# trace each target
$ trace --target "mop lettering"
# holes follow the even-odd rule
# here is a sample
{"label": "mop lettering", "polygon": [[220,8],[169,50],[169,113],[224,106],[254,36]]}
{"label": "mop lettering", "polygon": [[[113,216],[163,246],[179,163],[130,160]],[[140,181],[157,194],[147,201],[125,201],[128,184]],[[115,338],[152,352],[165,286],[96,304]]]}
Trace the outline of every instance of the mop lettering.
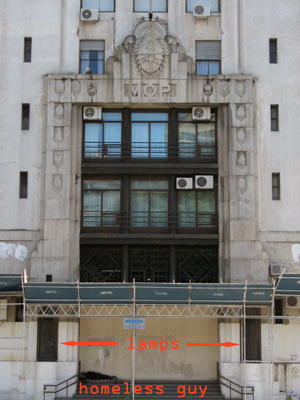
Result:
{"label": "mop lettering", "polygon": [[[116,385],[112,386],[106,385],[96,386],[98,385],[89,386],[83,385],[80,381],[79,386],[79,395],[111,395],[109,394],[117,395],[131,395],[131,391],[129,382],[124,382],[125,390],[122,391],[120,385]],[[195,385],[179,385],[177,388],[178,398],[184,398],[188,395],[197,395],[198,398],[203,398],[207,390],[207,386]],[[156,394],[160,395],[164,394],[164,385],[146,385],[143,387],[139,385],[134,385],[134,395],[151,395]]]}

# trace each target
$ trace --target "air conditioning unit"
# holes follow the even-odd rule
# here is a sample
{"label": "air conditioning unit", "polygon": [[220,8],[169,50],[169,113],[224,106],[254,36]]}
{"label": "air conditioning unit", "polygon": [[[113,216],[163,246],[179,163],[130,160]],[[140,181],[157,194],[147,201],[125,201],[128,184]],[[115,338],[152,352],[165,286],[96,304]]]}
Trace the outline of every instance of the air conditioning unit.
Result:
{"label": "air conditioning unit", "polygon": [[0,320],[5,321],[3,320],[7,320],[7,300],[5,299],[1,299],[0,302]]}
{"label": "air conditioning unit", "polygon": [[81,21],[91,22],[100,20],[99,19],[99,13],[98,9],[81,9],[81,14],[80,12],[81,19],[80,17]]}
{"label": "air conditioning unit", "polygon": [[89,106],[85,106],[83,112],[83,119],[86,120],[102,120],[102,107]]}
{"label": "air conditioning unit", "polygon": [[211,111],[210,107],[193,107],[192,112],[192,119],[195,120],[200,120],[204,121],[206,120],[210,120],[211,116]]}
{"label": "air conditioning unit", "polygon": [[278,264],[271,264],[270,267],[270,275],[273,276],[280,276],[286,267],[284,265]]}
{"label": "air conditioning unit", "polygon": [[196,175],[195,178],[195,188],[198,189],[213,189],[214,187],[214,177],[211,175]]}
{"label": "air conditioning unit", "polygon": [[208,18],[210,15],[210,5],[195,5],[193,11],[193,16],[197,18]]}
{"label": "air conditioning unit", "polygon": [[298,297],[294,296],[290,296],[286,297],[286,306],[287,310],[289,308],[299,309],[300,307],[300,299]]}
{"label": "air conditioning unit", "polygon": [[187,178],[179,177],[177,178],[176,179],[176,189],[182,190],[193,189],[193,178]]}

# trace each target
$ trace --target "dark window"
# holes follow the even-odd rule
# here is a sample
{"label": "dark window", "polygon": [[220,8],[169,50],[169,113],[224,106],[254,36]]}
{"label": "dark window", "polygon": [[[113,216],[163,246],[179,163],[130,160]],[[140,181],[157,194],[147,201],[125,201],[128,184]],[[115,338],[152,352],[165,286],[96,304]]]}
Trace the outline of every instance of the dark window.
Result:
{"label": "dark window", "polygon": [[85,73],[87,68],[91,68],[92,74],[104,74],[104,45],[105,45],[104,41],[80,41],[80,73],[83,74]]}
{"label": "dark window", "polygon": [[20,173],[19,190],[19,198],[22,199],[26,199],[28,196],[28,172],[23,171],[21,172]]}
{"label": "dark window", "polygon": [[46,275],[46,282],[52,282],[52,275]]}
{"label": "dark window", "polygon": [[[192,121],[192,113],[178,113],[178,131],[179,157],[182,158],[210,157],[214,157],[216,154],[216,143],[215,126],[215,122],[206,122]],[[215,114],[213,114],[211,118],[215,120]]]}
{"label": "dark window", "polygon": [[[279,316],[282,317],[283,315],[283,299],[275,299],[274,306],[274,312],[275,316]],[[276,317],[275,322],[275,324],[283,324],[283,319],[277,319]]]}
{"label": "dark window", "polygon": [[114,12],[115,8],[114,0],[82,0],[82,8],[94,9],[98,9],[101,12]]}
{"label": "dark window", "polygon": [[121,144],[122,122],[122,113],[104,112],[103,113],[102,121],[85,123],[84,158],[117,158],[121,157]]}
{"label": "dark window", "polygon": [[137,12],[158,12],[156,13],[163,12],[167,12],[167,0],[134,0],[134,11]]}
{"label": "dark window", "polygon": [[[253,361],[257,361],[261,360],[261,321],[258,319],[254,319],[246,318],[246,332],[244,333],[246,336],[246,360]],[[247,309],[247,316],[252,316],[259,315],[259,310],[253,309]]]}
{"label": "dark window", "polygon": [[270,63],[277,63],[277,39],[270,39],[269,42],[269,51]]}
{"label": "dark window", "polygon": [[213,12],[219,12],[219,0],[186,0],[187,13],[188,12],[193,12],[195,6],[198,5],[210,5],[210,11]]}
{"label": "dark window", "polygon": [[215,194],[214,190],[178,190],[178,208],[179,228],[202,228],[212,227],[215,222],[215,217],[216,207]]}
{"label": "dark window", "polygon": [[109,227],[120,226],[118,218],[120,214],[120,204],[121,182],[120,180],[110,179],[112,180],[85,180],[83,183],[84,196],[83,203],[83,227]]}
{"label": "dark window", "polygon": [[270,109],[271,111],[271,131],[279,131],[279,109],[278,105],[271,105]]}
{"label": "dark window", "polygon": [[131,180],[131,227],[168,227],[168,181],[164,180]]}
{"label": "dark window", "polygon": [[280,173],[272,173],[272,200],[280,200]]}
{"label": "dark window", "polygon": [[221,41],[196,41],[196,57],[197,75],[216,75],[220,74],[221,47]]}
{"label": "dark window", "polygon": [[37,361],[57,361],[58,329],[58,319],[41,318],[38,321],[38,330],[37,353]]}
{"label": "dark window", "polygon": [[134,112],[131,116],[131,134],[132,158],[168,158],[168,113],[145,113],[147,112],[140,113]]}
{"label": "dark window", "polygon": [[24,62],[29,62],[30,64],[31,60],[32,44],[32,38],[24,38]]}
{"label": "dark window", "polygon": [[169,281],[170,255],[170,251],[168,247],[133,247],[129,249],[129,278],[132,282],[134,278],[136,282],[159,282],[163,283]]}
{"label": "dark window", "polygon": [[22,130],[29,130],[30,122],[30,104],[22,104]]}

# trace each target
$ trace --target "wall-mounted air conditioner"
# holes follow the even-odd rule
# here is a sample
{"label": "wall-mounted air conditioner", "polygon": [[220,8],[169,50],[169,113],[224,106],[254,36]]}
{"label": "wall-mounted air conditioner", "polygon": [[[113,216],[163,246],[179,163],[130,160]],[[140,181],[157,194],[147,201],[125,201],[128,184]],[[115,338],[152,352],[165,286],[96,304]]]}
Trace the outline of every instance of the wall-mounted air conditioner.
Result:
{"label": "wall-mounted air conditioner", "polygon": [[177,179],[176,177],[176,189],[180,190],[193,189],[193,178],[178,177]]}
{"label": "wall-mounted air conditioner", "polygon": [[213,175],[196,175],[195,178],[195,188],[198,189],[213,189],[214,187],[214,179]]}
{"label": "wall-mounted air conditioner", "polygon": [[80,17],[81,21],[92,22],[98,21],[99,19],[99,13],[98,9],[81,9]]}
{"label": "wall-mounted air conditioner", "polygon": [[210,15],[210,5],[195,5],[193,11],[193,16],[197,18],[208,18]]}
{"label": "wall-mounted air conditioner", "polygon": [[200,107],[193,107],[192,112],[192,119],[195,120],[205,121],[206,120],[210,120],[211,116],[211,111],[210,107],[204,107],[198,106]]}
{"label": "wall-mounted air conditioner", "polygon": [[299,309],[300,307],[300,299],[298,297],[294,296],[289,296],[287,297],[286,298],[286,309],[290,308]]}
{"label": "wall-mounted air conditioner", "polygon": [[270,267],[270,275],[273,276],[280,276],[284,270],[285,268],[285,266],[281,264],[271,264]]}
{"label": "wall-mounted air conditioner", "polygon": [[83,119],[86,120],[102,120],[102,107],[90,106],[85,106],[83,110]]}

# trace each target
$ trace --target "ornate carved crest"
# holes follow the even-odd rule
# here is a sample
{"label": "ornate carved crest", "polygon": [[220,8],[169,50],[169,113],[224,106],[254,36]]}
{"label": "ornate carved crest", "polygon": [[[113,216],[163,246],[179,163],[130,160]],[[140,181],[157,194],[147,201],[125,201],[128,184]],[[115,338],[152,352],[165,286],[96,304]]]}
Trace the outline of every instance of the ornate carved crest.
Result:
{"label": "ornate carved crest", "polygon": [[143,21],[138,24],[136,31],[136,40],[134,46],[134,56],[137,68],[143,77],[148,78],[153,78],[159,76],[166,64],[167,46],[165,39],[166,35],[166,31],[160,23],[156,21]]}
{"label": "ornate carved crest", "polygon": [[79,80],[73,80],[71,86],[71,91],[72,93],[75,97],[80,94],[81,90],[81,84]]}
{"label": "ornate carved crest", "polygon": [[55,127],[54,130],[54,135],[53,137],[54,141],[58,142],[62,142],[64,139],[64,132],[62,127]]}
{"label": "ornate carved crest", "polygon": [[97,94],[97,90],[96,86],[92,83],[90,83],[87,89],[88,94],[92,97]]}
{"label": "ornate carved crest", "polygon": [[64,159],[64,155],[63,151],[59,150],[57,150],[53,152],[53,162],[54,166],[58,169],[59,168],[63,165]]}
{"label": "ornate carved crest", "polygon": [[246,118],[246,107],[243,105],[239,105],[236,109],[236,116],[239,120],[243,121],[242,120]]}
{"label": "ornate carved crest", "polygon": [[241,81],[236,81],[236,93],[240,96],[238,97],[243,97],[245,95],[246,91],[246,81],[244,80],[239,80]]}
{"label": "ornate carved crest", "polygon": [[59,95],[63,94],[65,90],[65,85],[64,81],[60,80],[56,80],[55,83],[55,92]]}
{"label": "ornate carved crest", "polygon": [[223,79],[220,83],[219,89],[219,93],[224,97],[226,97],[230,92],[230,83],[228,81],[224,80]]}
{"label": "ornate carved crest", "polygon": [[62,104],[57,104],[55,105],[54,114],[55,118],[60,121],[64,116],[64,105]]}
{"label": "ornate carved crest", "polygon": [[63,176],[61,175],[53,175],[52,180],[52,187],[55,192],[58,193],[60,192],[63,186]]}

